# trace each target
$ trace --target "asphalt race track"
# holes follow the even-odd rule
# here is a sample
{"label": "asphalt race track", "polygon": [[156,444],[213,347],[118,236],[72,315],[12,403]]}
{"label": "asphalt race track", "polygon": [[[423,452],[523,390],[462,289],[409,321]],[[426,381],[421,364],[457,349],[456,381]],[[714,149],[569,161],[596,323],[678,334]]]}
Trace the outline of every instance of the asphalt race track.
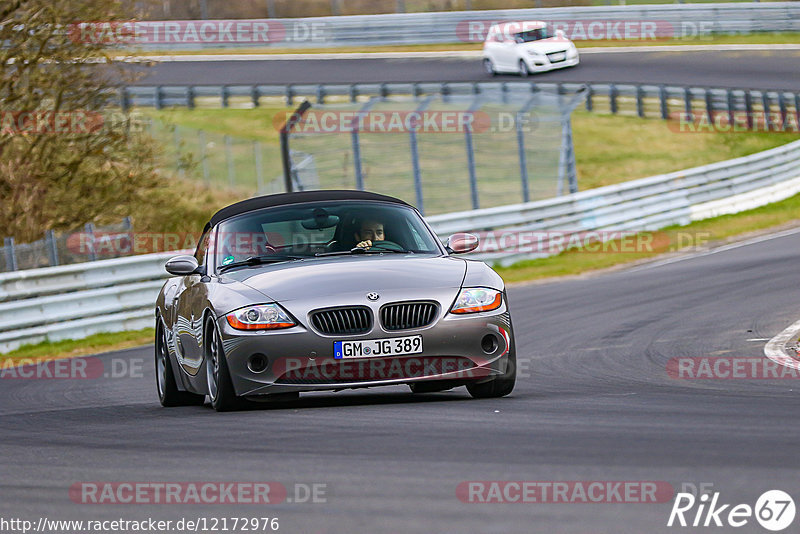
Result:
{"label": "asphalt race track", "polygon": [[[800,79],[800,50],[771,51],[637,52],[583,54],[580,66],[531,76],[530,80],[544,82],[586,82],[643,83],[762,89],[796,90]],[[158,64],[151,68],[146,76],[136,82],[140,85],[210,85],[233,84],[348,83],[472,81],[499,80],[520,80],[516,75],[505,75],[492,78],[485,74],[480,59],[405,59],[269,60],[253,61],[247,60],[196,62],[171,62]]]}
{"label": "asphalt race track", "polygon": [[[471,400],[464,390],[414,396],[405,388],[313,394],[286,405],[221,415],[207,407],[163,409],[156,400],[151,346],[102,356],[106,371],[142,366],[144,371],[93,380],[0,379],[0,441],[4,453],[0,483],[0,517],[65,519],[279,517],[281,533],[528,533],[532,532],[603,533],[700,532],[710,529],[666,528],[671,503],[468,504],[455,497],[461,481],[663,481],[679,491],[683,483],[712,484],[722,503],[753,505],[765,490],[780,489],[800,499],[798,393],[794,380],[678,380],[667,375],[667,362],[673,357],[718,356],[763,358],[764,341],[782,330],[800,316],[800,232],[667,264],[653,264],[585,278],[513,287],[509,292],[519,347],[520,379],[511,397],[494,400]],[[69,499],[69,486],[82,481],[278,481],[292,490],[295,484],[326,484],[326,502],[264,505],[78,505]],[[764,532],[752,518],[745,528],[710,528],[714,532]]]}

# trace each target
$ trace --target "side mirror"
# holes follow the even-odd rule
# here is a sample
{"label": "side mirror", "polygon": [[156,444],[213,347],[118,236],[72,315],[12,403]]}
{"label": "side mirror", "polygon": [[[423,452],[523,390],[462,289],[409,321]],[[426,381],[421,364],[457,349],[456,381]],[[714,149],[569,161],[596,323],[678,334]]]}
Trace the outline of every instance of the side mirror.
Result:
{"label": "side mirror", "polygon": [[566,39],[566,35],[564,31],[560,29],[556,31],[556,37],[559,39],[564,40]]}
{"label": "side mirror", "polygon": [[168,273],[178,276],[184,276],[194,274],[198,267],[198,262],[193,256],[187,255],[180,255],[169,259],[165,264],[165,268]]}
{"label": "side mirror", "polygon": [[446,246],[447,250],[456,254],[467,253],[475,250],[479,244],[479,238],[473,234],[465,233],[457,233],[450,236],[447,241]]}

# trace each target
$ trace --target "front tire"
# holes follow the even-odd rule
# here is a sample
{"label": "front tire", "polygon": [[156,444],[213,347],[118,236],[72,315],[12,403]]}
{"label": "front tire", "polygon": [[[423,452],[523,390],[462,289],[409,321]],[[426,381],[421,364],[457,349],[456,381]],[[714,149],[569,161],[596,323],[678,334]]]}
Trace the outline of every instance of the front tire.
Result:
{"label": "front tire", "polygon": [[156,381],[157,391],[161,405],[165,407],[186,406],[192,406],[203,405],[206,396],[179,390],[170,360],[167,346],[166,333],[160,317],[156,327],[155,344],[155,359]]}
{"label": "front tire", "polygon": [[246,404],[246,400],[237,396],[235,392],[219,334],[212,317],[208,317],[206,324],[205,334],[207,341],[205,345],[205,360],[207,384],[212,407],[218,412],[233,411],[243,408]]}
{"label": "front tire", "polygon": [[530,72],[527,65],[524,60],[520,59],[518,66],[518,70],[520,77],[521,77],[525,78],[529,76]]}
{"label": "front tire", "polygon": [[513,391],[516,379],[516,361],[515,352],[510,352],[508,358],[507,368],[505,373],[494,378],[490,381],[478,384],[467,384],[467,390],[473,398],[496,398],[508,395]]}
{"label": "front tire", "polygon": [[487,74],[491,76],[496,76],[497,74],[493,63],[491,59],[487,58],[486,57],[483,61],[484,68]]}

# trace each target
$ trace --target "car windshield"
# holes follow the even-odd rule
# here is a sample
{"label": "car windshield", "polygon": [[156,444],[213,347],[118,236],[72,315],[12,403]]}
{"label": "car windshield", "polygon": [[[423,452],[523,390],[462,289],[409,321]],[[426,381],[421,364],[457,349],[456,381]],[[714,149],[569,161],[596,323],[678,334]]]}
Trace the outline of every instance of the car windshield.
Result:
{"label": "car windshield", "polygon": [[213,246],[218,268],[234,264],[252,265],[272,261],[291,261],[357,253],[391,253],[442,254],[435,238],[428,229],[416,211],[409,207],[386,202],[364,201],[338,201],[305,203],[256,210],[221,222]]}
{"label": "car windshield", "polygon": [[514,39],[516,43],[523,43],[535,41],[552,37],[548,31],[548,27],[543,27],[545,28],[536,29],[518,33],[514,34]]}

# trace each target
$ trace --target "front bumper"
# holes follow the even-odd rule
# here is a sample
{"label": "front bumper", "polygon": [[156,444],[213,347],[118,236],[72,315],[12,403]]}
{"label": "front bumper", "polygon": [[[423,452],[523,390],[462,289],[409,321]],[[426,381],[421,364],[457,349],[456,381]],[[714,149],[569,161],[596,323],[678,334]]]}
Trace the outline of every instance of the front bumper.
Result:
{"label": "front bumper", "polygon": [[564,60],[556,62],[551,62],[547,55],[538,56],[528,56],[525,60],[528,66],[529,72],[544,72],[578,65],[580,61],[580,57],[577,53],[574,57],[566,56],[568,57]]}
{"label": "front bumper", "polygon": [[[302,317],[299,325],[285,330],[254,332],[234,330],[222,316],[218,321],[223,346],[235,391],[240,397],[290,392],[345,389],[408,383],[427,380],[484,381],[505,372],[509,354],[515,350],[510,316],[504,295],[503,305],[496,311],[459,316],[445,312],[450,306],[442,306],[436,319],[429,327],[387,332],[376,321],[369,333],[352,336],[329,336],[316,333]],[[333,357],[334,341],[394,338],[421,335],[423,340],[423,352],[418,354],[341,360]],[[247,364],[255,354],[266,356],[267,366],[262,372],[254,372]],[[485,336],[491,336],[495,344],[483,343]]]}

